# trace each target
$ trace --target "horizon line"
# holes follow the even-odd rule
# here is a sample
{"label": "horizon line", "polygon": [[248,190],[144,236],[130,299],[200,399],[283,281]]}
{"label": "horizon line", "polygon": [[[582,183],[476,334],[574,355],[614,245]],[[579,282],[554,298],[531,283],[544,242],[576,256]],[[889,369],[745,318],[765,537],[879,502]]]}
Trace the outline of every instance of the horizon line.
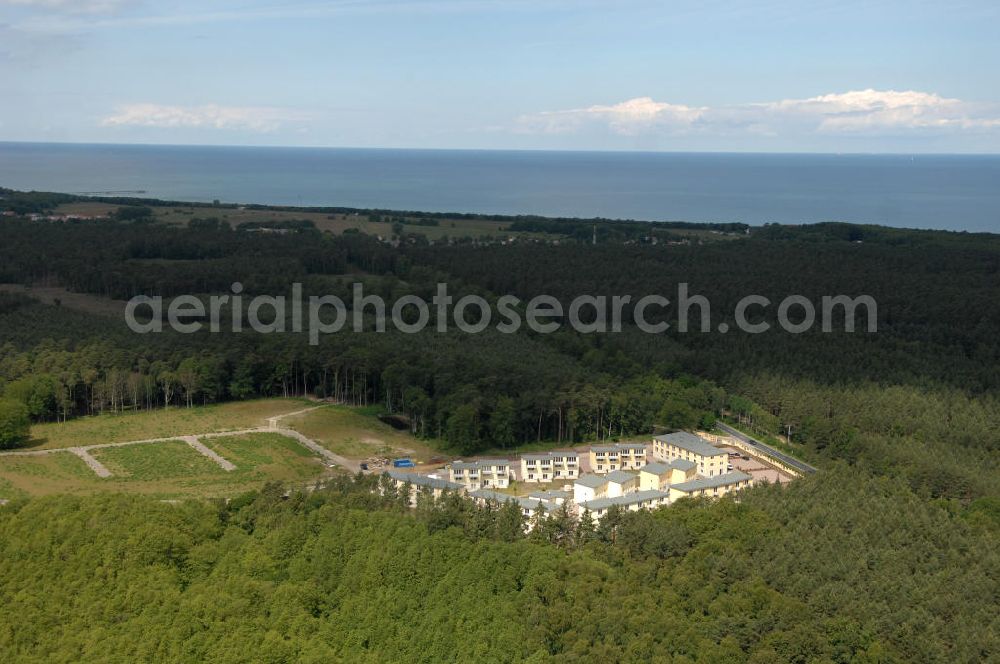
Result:
{"label": "horizon line", "polygon": [[251,144],[125,142],[12,140],[0,139],[0,145],[32,145],[116,147],[212,148],[259,149],[308,150],[352,150],[438,152],[484,152],[604,154],[721,155],[792,156],[796,155],[831,156],[951,156],[974,157],[1000,157],[1000,152],[917,152],[871,151],[867,152],[849,151],[812,151],[780,150],[770,151],[748,150],[652,150],[636,149],[540,148],[412,147],[329,145],[318,146]]}

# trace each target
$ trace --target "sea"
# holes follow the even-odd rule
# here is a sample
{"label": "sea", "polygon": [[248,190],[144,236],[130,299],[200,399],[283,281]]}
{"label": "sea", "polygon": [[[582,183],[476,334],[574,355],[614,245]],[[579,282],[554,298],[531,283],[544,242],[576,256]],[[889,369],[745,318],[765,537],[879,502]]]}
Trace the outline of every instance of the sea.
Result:
{"label": "sea", "polygon": [[185,201],[366,208],[421,211],[674,221],[800,224],[834,220],[900,227],[1000,233],[1000,155],[909,155],[590,152],[176,146],[28,143],[0,143],[0,186],[14,189],[147,197]]}

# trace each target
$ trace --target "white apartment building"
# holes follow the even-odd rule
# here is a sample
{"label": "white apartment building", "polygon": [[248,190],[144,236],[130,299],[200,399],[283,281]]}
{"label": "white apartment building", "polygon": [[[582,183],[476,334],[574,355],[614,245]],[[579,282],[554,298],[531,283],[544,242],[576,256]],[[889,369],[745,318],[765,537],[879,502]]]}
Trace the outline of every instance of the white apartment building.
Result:
{"label": "white apartment building", "polygon": [[530,453],[521,455],[520,463],[521,479],[525,482],[547,482],[572,481],[579,477],[579,456],[576,452],[568,451],[555,451],[542,453]]}
{"label": "white apartment building", "polygon": [[728,454],[710,444],[702,438],[687,432],[675,432],[675,433],[653,437],[653,457],[658,461],[669,462],[679,459],[687,460],[695,463],[697,467],[697,474],[703,477],[713,477],[727,473]]}
{"label": "white apartment building", "polygon": [[448,468],[450,481],[462,485],[469,491],[473,491],[484,488],[508,488],[510,479],[511,464],[507,459],[485,459],[469,462],[455,461]]}

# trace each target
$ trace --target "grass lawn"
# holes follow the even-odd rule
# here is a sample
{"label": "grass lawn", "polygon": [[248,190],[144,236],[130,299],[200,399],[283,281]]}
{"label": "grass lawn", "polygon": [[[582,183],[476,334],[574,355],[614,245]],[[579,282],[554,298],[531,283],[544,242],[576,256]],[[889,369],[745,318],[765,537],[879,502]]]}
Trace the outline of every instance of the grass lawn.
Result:
{"label": "grass lawn", "polygon": [[99,478],[76,456],[68,452],[35,457],[0,457],[0,498],[12,499],[26,496],[62,493],[93,493],[107,491],[150,494],[162,498],[231,496],[261,487],[267,480],[301,484],[320,477],[328,471],[321,460],[292,439],[276,434],[262,433],[203,440],[204,444],[235,464],[237,469],[229,473],[182,441],[170,441],[91,450],[91,454],[113,473],[113,477]]}
{"label": "grass lawn", "polygon": [[396,457],[407,456],[418,462],[424,462],[442,454],[426,441],[415,438],[407,432],[397,430],[377,419],[375,409],[357,409],[333,405],[284,419],[283,425],[293,429],[316,441],[334,453],[353,459],[362,459],[374,456]]}
{"label": "grass lawn", "polygon": [[70,447],[197,434],[245,429],[266,426],[268,417],[290,413],[316,404],[303,399],[282,399],[278,398],[236,402],[191,408],[173,407],[168,409],[80,418],[63,423],[43,423],[32,427],[32,440],[28,447],[38,449]]}

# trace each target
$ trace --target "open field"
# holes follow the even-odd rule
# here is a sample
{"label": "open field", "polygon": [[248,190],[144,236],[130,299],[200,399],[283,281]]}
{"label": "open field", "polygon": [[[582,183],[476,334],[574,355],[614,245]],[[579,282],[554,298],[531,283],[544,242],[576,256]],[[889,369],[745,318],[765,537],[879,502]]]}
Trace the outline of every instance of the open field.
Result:
{"label": "open field", "polygon": [[116,211],[120,206],[114,204],[95,201],[77,201],[79,202],[65,203],[57,206],[54,212],[56,214],[67,215],[106,216]]}
{"label": "open field", "polygon": [[163,498],[230,496],[258,488],[268,481],[300,483],[318,479],[328,471],[322,461],[295,441],[279,434],[261,433],[206,440],[205,445],[236,465],[236,470],[226,471],[182,441],[170,441],[91,450],[91,455],[114,474],[109,478],[98,478],[77,455],[67,452],[32,457],[0,456],[0,499],[64,493],[85,494],[101,492],[124,492],[148,494]]}
{"label": "open field", "polygon": [[[245,222],[282,222],[304,220],[312,221],[318,229],[338,235],[352,229],[374,236],[389,237],[393,235],[393,223],[388,221],[372,221],[368,213],[331,213],[300,210],[245,209],[228,207],[178,205],[152,207],[155,220],[169,225],[186,226],[192,218],[214,218],[228,223],[234,228]],[[438,219],[438,226],[428,226],[411,223],[404,224],[405,233],[425,236],[428,240],[439,240],[446,237],[455,238],[516,237],[555,240],[563,235],[541,232],[510,231],[511,220],[468,219],[443,217]],[[112,213],[121,206],[100,202],[78,202],[59,205],[53,210],[57,214],[73,214],[99,216]],[[708,242],[737,239],[739,234],[716,232],[710,229],[690,228],[671,228],[671,234],[699,242]],[[413,222],[422,221],[413,217]],[[393,214],[397,218],[405,215]]]}
{"label": "open field", "polygon": [[363,410],[349,408],[345,406],[329,406],[316,410],[286,418],[281,423],[316,441],[334,453],[352,459],[363,459],[374,456],[394,457],[407,456],[422,464],[442,454],[426,442],[410,436],[407,432],[397,430]]}
{"label": "open field", "polygon": [[190,408],[173,408],[131,413],[80,418],[63,423],[46,423],[34,425],[31,431],[32,439],[28,449],[47,449],[100,444],[238,430],[267,426],[267,418],[297,411],[315,404],[304,399],[288,398],[275,398],[236,402]]}
{"label": "open field", "polygon": [[[346,229],[355,229],[368,234],[389,237],[392,233],[392,222],[372,222],[366,213],[334,214],[303,210],[299,211],[244,209],[223,207],[179,205],[181,206],[153,207],[155,219],[164,223],[185,226],[193,218],[215,218],[227,222],[234,228],[244,222],[311,220],[318,229],[341,235]],[[405,225],[406,232],[423,235],[430,239],[438,239],[445,236],[456,237],[479,237],[503,234],[511,222],[503,221],[456,219],[439,219],[439,226]],[[59,205],[54,210],[55,214],[100,216],[112,213],[118,209],[120,205],[98,202],[81,201]]]}

